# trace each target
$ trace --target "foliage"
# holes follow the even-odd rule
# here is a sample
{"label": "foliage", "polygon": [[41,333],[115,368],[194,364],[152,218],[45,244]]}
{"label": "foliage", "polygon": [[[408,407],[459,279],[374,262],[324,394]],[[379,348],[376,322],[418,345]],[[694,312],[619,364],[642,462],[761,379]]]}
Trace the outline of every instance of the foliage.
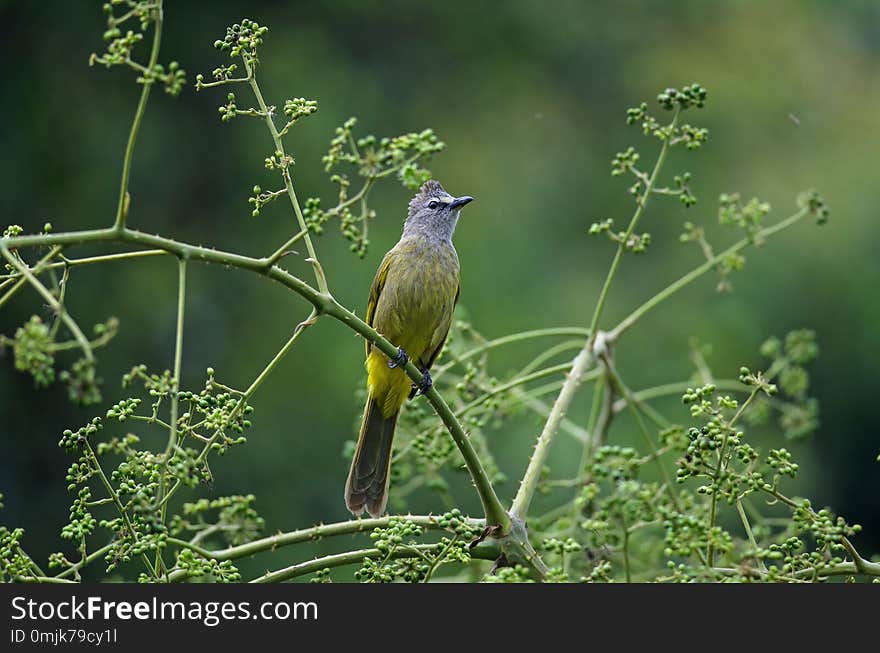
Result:
{"label": "foliage", "polygon": [[[108,229],[55,233],[48,223],[40,234],[27,235],[15,224],[4,230],[0,248],[6,264],[0,279],[0,308],[24,287],[33,289],[49,306],[49,316],[34,315],[0,343],[12,348],[15,367],[41,388],[62,380],[72,401],[88,406],[103,403],[94,350],[108,344],[120,327],[112,317],[86,338],[71,312],[65,292],[75,267],[150,256],[176,256],[178,276],[176,339],[170,368],[156,371],[137,363],[121,379],[125,395],[84,425],[64,431],[58,444],[73,458],[65,477],[72,497],[68,523],[60,530],[65,549],[52,554],[45,569],[25,551],[25,531],[0,526],[0,580],[78,582],[83,569],[101,559],[105,573],[146,582],[241,581],[235,560],[326,537],[369,532],[370,548],[350,550],[283,568],[252,580],[265,583],[310,575],[313,582],[329,582],[337,567],[356,565],[359,582],[429,582],[442,573],[446,578],[492,582],[731,581],[805,582],[838,577],[880,577],[880,565],[864,558],[851,543],[861,527],[789,493],[786,486],[801,469],[784,446],[761,451],[751,436],[758,429],[769,429],[788,440],[808,437],[818,424],[817,400],[809,396],[809,366],[819,353],[814,332],[805,329],[767,340],[759,351],[767,365],[740,368],[737,375],[715,376],[703,345],[693,345],[694,377],[633,392],[616,367],[618,342],[644,315],[709,271],[719,274],[719,290],[731,291],[730,277],[744,268],[743,249],[765,245],[773,235],[809,217],[824,225],[830,213],[818,192],[805,191],[791,216],[769,224],[770,204],[729,191],[719,197],[718,222],[742,231],[741,238],[718,252],[708,240],[704,226],[688,221],[680,241],[699,245],[706,261],[656,293],[613,328],[602,329],[605,304],[623,258],[656,245],[649,232],[636,232],[653,196],[670,196],[688,210],[698,204],[691,171],[681,171],[662,186],[666,158],[672,148],[690,152],[708,144],[708,129],[683,121],[706,107],[708,92],[697,83],[659,93],[654,109],[645,102],[626,111],[626,122],[638,126],[658,151],[651,170],[641,167],[642,155],[632,146],[612,158],[611,177],[626,179],[635,211],[623,229],[608,217],[591,224],[589,234],[606,236],[616,249],[588,327],[554,327],[488,339],[459,315],[434,375],[435,386],[403,412],[393,469],[392,516],[327,524],[261,537],[266,525],[253,494],[205,498],[212,481],[211,456],[233,454],[253,425],[252,397],[306,329],[328,316],[341,322],[391,356],[396,348],[333,298],[313,240],[335,219],[353,252],[363,257],[369,244],[368,223],[378,216],[367,202],[377,182],[392,177],[414,189],[431,176],[423,164],[445,146],[430,129],[384,138],[356,135],[354,117],[336,129],[322,164],[339,191],[334,206],[325,209],[317,196],[298,202],[291,171],[297,163],[283,141],[293,128],[319,109],[316,101],[297,97],[268,105],[257,79],[267,27],[245,18],[213,44],[229,60],[195,82],[196,91],[226,86],[248,90],[253,106],[230,90],[218,112],[223,123],[243,116],[264,122],[272,142],[263,163],[275,190],[254,186],[249,201],[254,218],[279,197],[288,197],[299,231],[260,259],[198,246],[128,228],[129,172],[139,126],[154,83],[175,96],[184,89],[185,75],[177,63],[157,64],[163,19],[162,1],[115,0],[106,5],[108,50],[90,62],[134,69],[143,88],[126,149],[116,218]],[[244,269],[283,284],[311,304],[312,310],[293,330],[289,340],[249,385],[241,389],[220,381],[211,367],[201,388],[181,386],[188,265],[201,261]],[[487,430],[535,414],[544,422],[510,509],[502,504],[493,487],[506,477],[492,453]],[[499,375],[493,365],[493,351],[518,342],[542,342],[555,341],[513,374]],[[447,489],[449,473],[467,473],[485,508],[481,518],[464,517]],[[548,453],[559,432],[573,438],[583,455],[572,478],[548,466]],[[403,515],[412,491],[432,491],[446,511],[439,515]],[[301,240],[314,277],[314,286],[279,265]],[[592,410],[585,425],[564,417],[577,391],[591,382]],[[67,258],[67,249],[91,243],[126,245],[140,249],[84,258]],[[651,402],[677,394],[685,407],[670,421]],[[150,30],[153,42],[147,65],[132,57]],[[80,350],[69,368],[56,373],[59,352]],[[622,444],[625,424],[643,442],[639,448]],[[532,509],[536,493],[557,507]],[[410,362],[405,370],[415,382],[422,373]],[[617,419],[628,410],[631,424]]]}

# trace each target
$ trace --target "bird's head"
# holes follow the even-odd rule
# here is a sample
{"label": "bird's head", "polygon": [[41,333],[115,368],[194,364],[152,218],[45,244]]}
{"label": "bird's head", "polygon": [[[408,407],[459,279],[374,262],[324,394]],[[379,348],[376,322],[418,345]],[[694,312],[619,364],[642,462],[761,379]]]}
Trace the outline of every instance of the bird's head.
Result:
{"label": "bird's head", "polygon": [[440,183],[434,180],[430,180],[424,183],[414,198],[410,201],[408,214],[404,228],[404,235],[422,235],[443,240],[451,239],[460,214],[460,209],[474,199],[470,196],[454,197],[444,190]]}

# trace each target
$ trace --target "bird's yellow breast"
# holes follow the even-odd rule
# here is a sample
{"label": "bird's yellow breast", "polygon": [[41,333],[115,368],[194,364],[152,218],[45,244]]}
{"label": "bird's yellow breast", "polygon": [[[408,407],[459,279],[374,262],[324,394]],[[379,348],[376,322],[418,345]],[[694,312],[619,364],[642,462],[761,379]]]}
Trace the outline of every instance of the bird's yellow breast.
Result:
{"label": "bird's yellow breast", "polygon": [[[417,365],[426,366],[444,341],[449,329],[459,285],[459,263],[457,255],[451,243],[438,243],[420,239],[401,240],[388,254],[383,264],[388,266],[382,281],[377,274],[377,283],[381,284],[373,309],[372,326],[393,343],[405,350]],[[387,368],[388,359],[373,347],[367,357],[368,385],[371,393],[379,399],[386,415],[392,414],[399,409],[409,392],[410,383],[403,370]]]}

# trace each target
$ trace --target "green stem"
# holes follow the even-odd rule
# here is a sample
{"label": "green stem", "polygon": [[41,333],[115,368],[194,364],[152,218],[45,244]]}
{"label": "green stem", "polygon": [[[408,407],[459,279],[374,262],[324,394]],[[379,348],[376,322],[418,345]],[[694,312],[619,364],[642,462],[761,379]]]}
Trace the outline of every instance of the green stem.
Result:
{"label": "green stem", "polygon": [[[310,260],[314,268],[316,278],[320,292],[329,294],[326,278],[320,265],[299,203],[292,183],[292,179],[288,167],[284,167],[282,171],[285,187],[300,228]],[[264,117],[275,147],[275,151],[281,153],[282,158],[286,156],[282,139],[275,125],[273,118],[265,101],[255,77],[255,72],[248,60],[244,58],[243,60],[249,83]]]}
{"label": "green stem", "polygon": [[[433,544],[425,544],[397,548],[388,553],[375,549],[362,549],[338,554],[330,555],[306,562],[293,565],[273,572],[269,572],[249,582],[252,583],[268,583],[281,582],[327,568],[332,568],[361,563],[365,559],[370,558],[374,559],[379,558],[393,559],[406,558],[418,558],[423,556],[423,552],[438,550],[439,545]],[[486,546],[479,546],[471,549],[470,554],[472,558],[489,560],[497,558],[498,552],[496,547]]]}
{"label": "green stem", "polygon": [[[247,402],[269,375],[286,355],[306,328],[314,323],[317,317],[317,312],[313,309],[308,318],[296,326],[294,332],[285,344],[264,368],[240,397],[238,402],[229,415],[229,421],[236,419],[244,408]],[[216,442],[223,433],[223,429],[217,429],[204,445],[196,460],[199,464],[205,460]],[[163,510],[172,496],[174,495],[183,482],[178,479],[161,501],[160,505]]]}
{"label": "green stem", "polygon": [[571,369],[561,390],[555,401],[550,414],[537,441],[536,445],[511,507],[511,514],[520,520],[525,521],[529,506],[537,487],[544,464],[548,455],[554,437],[563,418],[574,397],[576,391],[593,361],[590,346],[585,346],[573,361]]}
{"label": "green stem", "polygon": [[85,559],[81,560],[60,572],[56,576],[56,578],[62,579],[75,574],[83,567],[104,555],[114,547],[113,542],[89,554]]}
{"label": "green stem", "polygon": [[87,360],[93,362],[94,356],[89,342],[75,321],[53,295],[37,278],[31,270],[12,255],[4,242],[0,239],[0,252],[22,275],[46,301],[63,321],[80,345]]}
{"label": "green stem", "polygon": [[548,361],[563,353],[581,349],[583,345],[583,340],[568,340],[549,348],[538,355],[530,361],[519,371],[519,375],[526,375],[532,372]]}
{"label": "green stem", "polygon": [[[55,245],[33,268],[33,275],[38,274],[49,267],[48,262],[62,251],[62,247]],[[20,268],[16,267],[19,271],[18,275],[18,279],[14,284],[0,299],[0,308],[22,287],[27,283],[27,278],[20,272]],[[13,282],[13,279],[9,279],[8,282]]]}
{"label": "green stem", "polygon": [[158,250],[148,250],[118,253],[114,254],[80,258],[76,259],[70,259],[63,263],[52,264],[48,267],[54,267],[64,265],[71,267],[82,265],[117,261],[120,260],[158,256],[166,256],[170,253],[164,250],[156,249]]}
{"label": "green stem", "polygon": [[[825,567],[802,569],[793,572],[792,580],[811,579],[815,577],[824,578],[836,576],[850,576],[861,575],[871,577],[880,577],[880,563],[864,561],[863,567],[853,562],[845,562]],[[746,569],[742,567],[730,568],[721,568],[715,567],[711,571],[725,575],[749,574],[758,577],[767,577],[768,571],[761,569]],[[789,577],[781,577],[786,581]]]}
{"label": "green stem", "polygon": [[307,234],[307,230],[300,230],[300,231],[283,244],[272,254],[267,259],[267,267],[271,267],[274,264],[289,252],[289,248],[293,246],[297,242]]}
{"label": "green stem", "polygon": [[[540,416],[545,420],[549,418],[551,410],[547,403],[537,398],[550,393],[558,393],[563,384],[561,383],[552,383],[540,386],[533,391],[527,393],[519,389],[513,389],[513,395],[516,400],[520,402],[531,411]],[[563,418],[560,424],[560,428],[571,436],[581,444],[585,442],[588,436],[588,432],[568,418]]]}
{"label": "green stem", "polygon": [[[571,368],[571,363],[567,363],[549,367],[515,379],[491,389],[455,411],[455,417],[459,420],[467,414],[486,403],[491,398],[509,390],[515,390],[520,386],[539,379],[556,374],[569,371]],[[395,454],[395,460],[399,459],[402,453]],[[585,374],[585,378],[589,377],[591,373]],[[526,397],[520,397],[522,400]]]}
{"label": "green stem", "polygon": [[738,252],[753,243],[753,240],[763,240],[791,226],[809,214],[809,210],[804,208],[773,226],[765,228],[757,233],[753,239],[744,238],[683,276],[656,294],[634,311],[614,328],[609,334],[609,338],[612,342],[616,342],[622,334],[632,327],[639,319],[652,309],[686,286],[714,268],[727,257]]}
{"label": "green stem", "polygon": [[75,583],[77,582],[56,576],[15,576],[15,582],[30,583],[68,584]]}
{"label": "green stem", "polygon": [[[608,293],[625,250],[625,246],[635,229],[643,213],[664,163],[670,146],[668,137],[663,142],[652,172],[643,193],[638,199],[637,206],[626,231],[619,243],[598,299],[591,322],[590,329],[591,334],[589,344],[591,349],[598,334],[599,324]],[[677,110],[669,127],[670,134],[677,123],[678,114]]]}
{"label": "green stem", "polygon": [[[758,545],[752,530],[747,516],[744,510],[741,499],[738,498],[736,502],[736,507],[749,541],[754,551],[758,551],[759,549]],[[758,562],[762,570],[766,570],[763,561],[759,559]]]}
{"label": "green stem", "polygon": [[[186,297],[186,267],[187,259],[181,257],[178,261],[178,296],[172,383],[169,427],[169,436],[163,456],[163,465],[157,497],[157,504],[161,506],[160,522],[164,525],[168,504],[163,501],[167,482],[169,461],[173,451],[177,445],[178,435],[179,396],[181,384],[181,374]],[[157,572],[164,567],[160,550],[157,550],[156,557]]]}
{"label": "green stem", "polygon": [[[61,307],[65,306],[66,293],[69,279],[69,268],[65,267],[62,274],[62,278],[57,288],[58,294],[58,302]],[[49,340],[54,343],[62,322],[60,315],[56,315],[49,333]],[[55,282],[56,276],[53,270],[50,274]],[[93,341],[89,344],[94,350],[95,342]],[[59,350],[56,345],[55,351]]]}
{"label": "green stem", "polygon": [[491,389],[473,400],[455,412],[456,417],[460,418],[474,409],[478,407],[493,397],[497,395],[517,387],[539,379],[569,371],[572,367],[572,363],[566,363],[552,366],[551,366],[524,376],[519,377]]}
{"label": "green stem", "polygon": [[[633,397],[641,403],[648,400],[668,396],[680,395],[685,392],[690,388],[694,387],[694,382],[683,382],[671,383],[653,387],[634,392]],[[729,380],[719,380],[711,382],[719,389],[723,390],[739,392],[748,392],[747,387],[743,385],[741,381],[731,379]],[[617,414],[626,408],[626,400],[622,399],[614,403],[614,410]]]}
{"label": "green stem", "polygon": [[[748,398],[742,404],[734,415],[728,422],[724,431],[721,447],[719,451],[718,460],[714,474],[713,484],[720,484],[720,477],[724,464],[728,441],[728,433],[732,430],[734,425],[760,391],[760,387],[756,386],[751,392]],[[710,568],[714,567],[714,542],[711,538],[711,532],[715,525],[717,513],[717,498],[720,487],[713,487],[710,502],[710,506],[708,530],[710,534],[710,538],[707,555],[707,566]]]}
{"label": "green stem", "polygon": [[[103,469],[90,443],[86,441],[85,446],[95,470],[124,522],[127,530],[134,544],[138,544],[138,534],[129,518],[128,514],[119,497],[117,492],[110,482]],[[157,576],[146,554],[141,552],[140,556],[144,563],[149,573],[155,578]],[[82,562],[84,565],[89,558],[84,558]]]}
{"label": "green stem", "polygon": [[595,452],[607,438],[607,434],[614,416],[612,408],[614,400],[614,388],[607,380],[607,373],[599,375],[594,388],[593,399],[587,425],[588,438],[584,443],[581,460],[578,470],[579,475],[585,473],[588,464]]}
{"label": "green stem", "polygon": [[[162,249],[170,253],[193,260],[239,268],[263,275],[294,291],[314,306],[316,314],[329,315],[368,340],[388,357],[393,359],[397,354],[397,347],[327,293],[323,293],[278,266],[266,268],[266,260],[194,245],[126,228],[120,233],[113,229],[105,229],[42,235],[22,236],[0,239],[0,246],[17,248],[47,245],[69,245],[102,242],[127,242],[154,249]],[[425,396],[440,417],[462,454],[481,500],[490,526],[500,526],[503,533],[509,529],[510,521],[469,439],[452,411],[435,388],[431,388]],[[422,373],[411,360],[403,369],[413,382],[420,382]],[[255,382],[256,388],[269,371],[265,370]]]}
{"label": "green stem", "polygon": [[520,332],[488,341],[454,358],[447,363],[439,367],[433,375],[436,380],[441,374],[454,366],[492,349],[514,343],[537,338],[560,336],[580,336],[585,337],[589,336],[589,331],[581,327],[558,327]]}
{"label": "green stem", "polygon": [[675,491],[675,487],[668,472],[659,455],[642,416],[639,403],[617,372],[614,366],[606,357],[604,360],[609,374],[609,378],[620,393],[626,400],[636,422],[641,436],[651,453],[661,475],[671,501],[678,512],[682,511]]}
{"label": "green stem", "polygon": [[[295,544],[311,541],[317,541],[327,537],[331,537],[369,532],[377,528],[386,528],[392,519],[403,519],[428,529],[442,529],[438,522],[438,517],[430,515],[402,515],[394,517],[388,516],[378,518],[360,519],[328,524],[322,524],[312,527],[279,534],[224,549],[210,551],[199,547],[194,547],[188,542],[169,539],[170,543],[192,549],[204,557],[220,561],[237,559]],[[465,518],[474,528],[482,528],[485,524],[484,520]],[[173,582],[182,578],[186,573],[179,571],[171,574],[169,580]]]}
{"label": "green stem", "polygon": [[429,564],[429,568],[425,574],[424,578],[422,579],[422,583],[428,584],[432,578],[434,573],[444,561],[445,557],[457,541],[459,536],[457,534],[450,538],[446,545],[435,557],[433,561]]}
{"label": "green stem", "polygon": [[[123,161],[123,168],[116,215],[113,229],[120,232],[125,228],[129,202],[128,190],[131,164],[138,133],[153,83],[148,76],[144,75],[143,87],[130,132]],[[156,65],[161,42],[163,18],[162,0],[158,0],[157,4],[152,48],[147,69],[152,71]]]}

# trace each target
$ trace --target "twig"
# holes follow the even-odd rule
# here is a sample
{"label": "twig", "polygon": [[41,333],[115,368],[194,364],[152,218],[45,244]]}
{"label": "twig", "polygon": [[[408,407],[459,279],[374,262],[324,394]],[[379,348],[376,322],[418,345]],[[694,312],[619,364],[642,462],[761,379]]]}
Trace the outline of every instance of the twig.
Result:
{"label": "twig", "polygon": [[[116,214],[113,230],[120,232],[125,228],[130,199],[128,191],[131,163],[138,133],[154,81],[146,73],[143,77],[143,87],[129,135],[123,161],[123,168]],[[162,35],[163,13],[162,0],[157,0],[152,47],[147,69],[151,71],[155,68],[158,58]]]}

